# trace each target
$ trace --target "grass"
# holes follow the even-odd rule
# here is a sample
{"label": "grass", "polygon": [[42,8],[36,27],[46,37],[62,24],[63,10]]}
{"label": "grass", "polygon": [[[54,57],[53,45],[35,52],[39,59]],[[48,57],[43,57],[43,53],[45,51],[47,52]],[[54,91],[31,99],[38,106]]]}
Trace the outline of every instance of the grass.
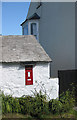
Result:
{"label": "grass", "polygon": [[17,113],[10,113],[2,115],[2,118],[33,118],[29,115],[25,115]]}
{"label": "grass", "polygon": [[[51,114],[49,115],[44,115],[44,113],[41,117],[41,118],[48,119],[49,118],[50,119],[54,118],[52,119],[63,118],[68,118],[72,119],[75,118],[77,120],[77,111],[73,110],[72,110],[68,113],[61,114],[63,115],[61,116],[56,114],[56,115]],[[13,113],[9,113],[7,114],[2,115],[2,118],[28,118],[26,119],[30,118],[35,120],[37,119],[29,115],[25,115],[16,113],[11,114]]]}

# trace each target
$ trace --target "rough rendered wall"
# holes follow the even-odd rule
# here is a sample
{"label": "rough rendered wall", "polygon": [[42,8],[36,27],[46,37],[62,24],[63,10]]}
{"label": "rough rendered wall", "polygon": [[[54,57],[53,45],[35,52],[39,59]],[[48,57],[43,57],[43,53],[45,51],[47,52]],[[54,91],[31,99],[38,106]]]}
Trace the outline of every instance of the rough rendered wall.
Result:
{"label": "rough rendered wall", "polygon": [[[33,95],[33,93],[35,90],[36,89],[37,91],[42,90],[44,92],[46,90],[48,96],[50,96],[50,98],[54,98],[58,97],[58,78],[53,79],[49,79],[49,64],[47,63],[38,64],[34,65],[33,70],[33,85],[30,85],[26,86],[25,83],[25,67],[20,65],[21,64],[15,64],[11,63],[9,64],[3,64],[2,69],[2,79],[0,79],[0,89],[3,90],[5,94],[12,94],[14,96],[19,97],[23,95]],[[1,71],[1,67],[0,65],[0,69]]]}

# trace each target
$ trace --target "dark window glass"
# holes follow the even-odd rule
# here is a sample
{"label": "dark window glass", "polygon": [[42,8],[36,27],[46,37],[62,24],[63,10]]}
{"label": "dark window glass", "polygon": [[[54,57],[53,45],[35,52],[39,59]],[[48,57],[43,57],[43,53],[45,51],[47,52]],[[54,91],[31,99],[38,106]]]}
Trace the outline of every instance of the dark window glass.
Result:
{"label": "dark window glass", "polygon": [[37,28],[36,23],[31,23],[31,34],[36,36]]}

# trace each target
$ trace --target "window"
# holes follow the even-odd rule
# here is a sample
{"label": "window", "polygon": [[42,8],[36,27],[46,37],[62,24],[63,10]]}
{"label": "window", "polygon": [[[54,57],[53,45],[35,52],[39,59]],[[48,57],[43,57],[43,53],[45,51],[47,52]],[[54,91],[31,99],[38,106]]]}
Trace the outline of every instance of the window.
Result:
{"label": "window", "polygon": [[30,35],[34,35],[39,42],[39,25],[38,21],[34,20],[35,21],[30,21],[29,24],[29,33]]}
{"label": "window", "polygon": [[26,25],[23,29],[23,35],[28,35],[28,25]]}
{"label": "window", "polygon": [[31,23],[31,35],[34,35],[36,38],[37,40],[37,28],[36,23]]}
{"label": "window", "polygon": [[37,20],[29,20],[23,27],[22,31],[23,35],[34,35],[38,41],[39,43],[39,21]]}
{"label": "window", "polygon": [[29,66],[25,67],[25,85],[33,85],[33,67],[32,66]]}

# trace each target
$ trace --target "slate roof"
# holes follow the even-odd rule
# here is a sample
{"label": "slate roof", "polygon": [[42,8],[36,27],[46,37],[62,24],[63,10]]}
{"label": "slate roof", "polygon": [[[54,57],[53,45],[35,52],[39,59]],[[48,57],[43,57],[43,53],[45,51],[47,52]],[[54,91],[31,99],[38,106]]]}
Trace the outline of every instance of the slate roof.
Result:
{"label": "slate roof", "polygon": [[0,35],[0,62],[30,62],[41,61],[50,62],[51,60],[51,59],[47,54],[42,47],[37,41],[35,37],[31,35],[10,35],[8,36],[3,36],[1,37]]}
{"label": "slate roof", "polygon": [[37,13],[34,13],[34,14],[25,20],[21,25],[22,26],[26,21],[36,19],[40,19],[40,18]]}

